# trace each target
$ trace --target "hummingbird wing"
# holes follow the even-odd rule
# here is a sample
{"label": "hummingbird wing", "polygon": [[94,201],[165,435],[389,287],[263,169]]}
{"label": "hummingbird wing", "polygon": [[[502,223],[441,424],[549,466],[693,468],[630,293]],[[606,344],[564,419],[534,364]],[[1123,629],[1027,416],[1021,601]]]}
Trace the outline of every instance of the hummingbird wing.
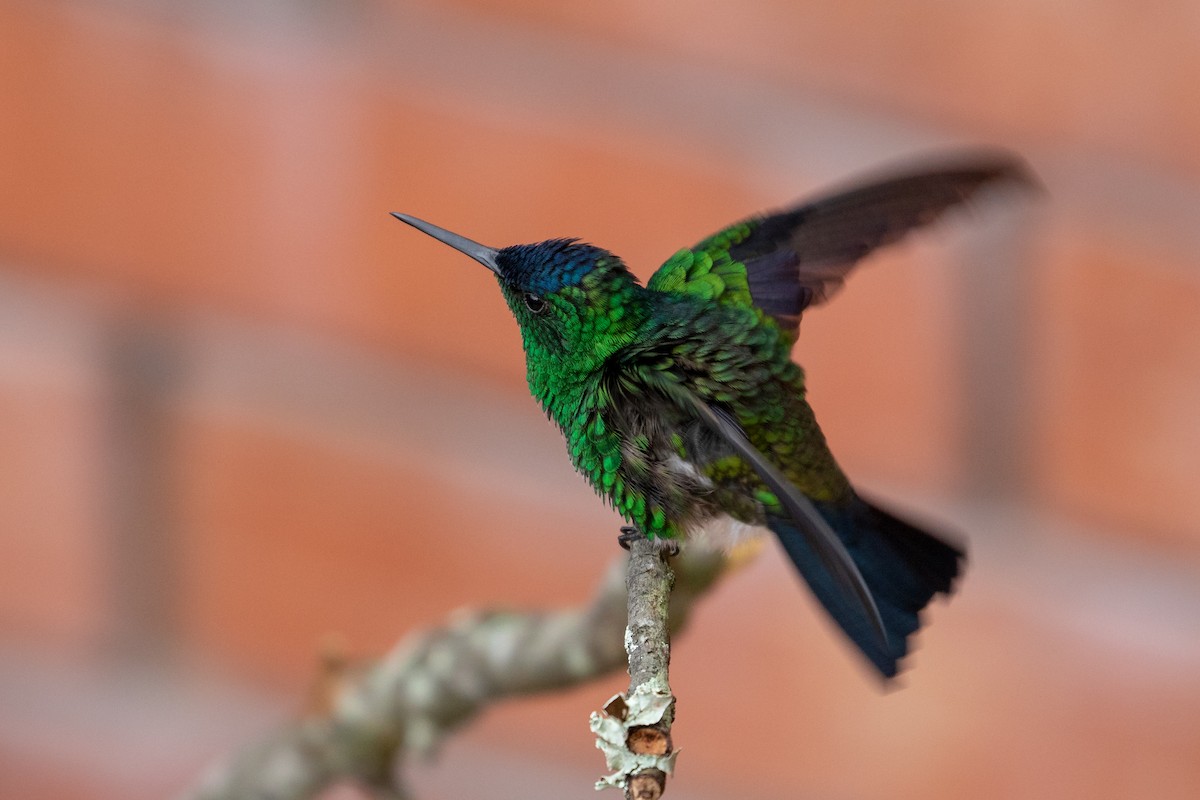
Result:
{"label": "hummingbird wing", "polygon": [[711,299],[759,308],[795,336],[801,315],[807,307],[827,302],[840,287],[849,271],[863,258],[878,248],[895,242],[913,230],[938,220],[947,210],[972,199],[983,187],[1004,182],[1031,187],[1037,183],[1020,159],[1001,153],[973,153],[871,178],[860,179],[843,188],[806,201],[790,209],[773,214],[749,218],[719,232],[689,249],[681,250],[659,268],[647,284],[649,289],[700,294]]}
{"label": "hummingbird wing", "polygon": [[877,635],[884,649],[889,650],[886,629],[878,608],[864,578],[840,539],[810,500],[760,451],[751,443],[737,421],[721,408],[711,405],[687,387],[653,370],[644,370],[639,372],[643,381],[661,392],[685,412],[692,414],[729,444],[733,451],[749,465],[779,501],[785,511],[846,597],[856,604]]}

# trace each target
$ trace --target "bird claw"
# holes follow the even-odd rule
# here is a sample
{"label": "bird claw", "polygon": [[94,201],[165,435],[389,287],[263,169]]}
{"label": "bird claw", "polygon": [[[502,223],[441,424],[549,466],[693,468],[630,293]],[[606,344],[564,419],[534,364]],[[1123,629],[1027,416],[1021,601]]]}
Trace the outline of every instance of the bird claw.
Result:
{"label": "bird claw", "polygon": [[626,550],[630,550],[630,543],[645,536],[636,526],[627,526],[620,527],[620,533],[617,539],[619,545]]}
{"label": "bird claw", "polygon": [[[618,538],[619,546],[628,551],[632,542],[641,539],[649,538],[636,526],[622,526]],[[663,558],[672,558],[678,555],[680,551],[680,546],[678,540],[660,538],[653,541]]]}

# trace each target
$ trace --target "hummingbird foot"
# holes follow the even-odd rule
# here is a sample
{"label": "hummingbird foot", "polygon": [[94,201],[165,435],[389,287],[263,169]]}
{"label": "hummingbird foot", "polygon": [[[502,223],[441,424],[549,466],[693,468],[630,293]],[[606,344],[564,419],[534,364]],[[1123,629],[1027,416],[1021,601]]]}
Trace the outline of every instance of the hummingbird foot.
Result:
{"label": "hummingbird foot", "polygon": [[644,534],[635,526],[626,525],[621,527],[619,536],[617,538],[618,543],[624,550],[630,550],[630,543],[640,538],[644,538]]}
{"label": "hummingbird foot", "polygon": [[[620,527],[620,533],[617,539],[619,546],[628,551],[632,542],[641,539],[648,538],[638,527],[629,525]],[[663,558],[672,558],[678,555],[680,550],[679,540],[659,538],[655,542]]]}

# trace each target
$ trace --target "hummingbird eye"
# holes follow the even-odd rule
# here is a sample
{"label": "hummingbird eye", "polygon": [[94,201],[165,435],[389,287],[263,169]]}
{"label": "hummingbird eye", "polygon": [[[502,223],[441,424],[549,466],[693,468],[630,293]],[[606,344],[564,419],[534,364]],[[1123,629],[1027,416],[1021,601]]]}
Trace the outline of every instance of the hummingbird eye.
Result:
{"label": "hummingbird eye", "polygon": [[544,299],[535,294],[527,291],[523,296],[524,301],[528,309],[535,314],[540,314],[545,310],[546,306]]}

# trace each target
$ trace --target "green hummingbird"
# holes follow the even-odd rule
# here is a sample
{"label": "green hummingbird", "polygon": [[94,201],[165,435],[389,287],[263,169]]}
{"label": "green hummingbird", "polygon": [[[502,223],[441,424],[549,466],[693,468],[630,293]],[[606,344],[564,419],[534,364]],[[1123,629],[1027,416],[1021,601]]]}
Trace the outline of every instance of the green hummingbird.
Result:
{"label": "green hummingbird", "polygon": [[748,218],[672,255],[643,287],[617,255],[573,238],[494,249],[403,213],[393,216],[480,262],[492,272],[521,331],[530,392],[564,435],[573,465],[628,522],[649,538],[675,539],[727,524],[771,529],[823,607],[884,678],[894,677],[924,608],[937,593],[950,593],[966,556],[960,547],[888,513],[857,494],[832,455],[806,398],[805,373],[790,357],[804,310],[829,300],[858,261],[999,182],[1030,184],[1032,179],[1016,158],[985,152],[863,180],[777,213]]}

